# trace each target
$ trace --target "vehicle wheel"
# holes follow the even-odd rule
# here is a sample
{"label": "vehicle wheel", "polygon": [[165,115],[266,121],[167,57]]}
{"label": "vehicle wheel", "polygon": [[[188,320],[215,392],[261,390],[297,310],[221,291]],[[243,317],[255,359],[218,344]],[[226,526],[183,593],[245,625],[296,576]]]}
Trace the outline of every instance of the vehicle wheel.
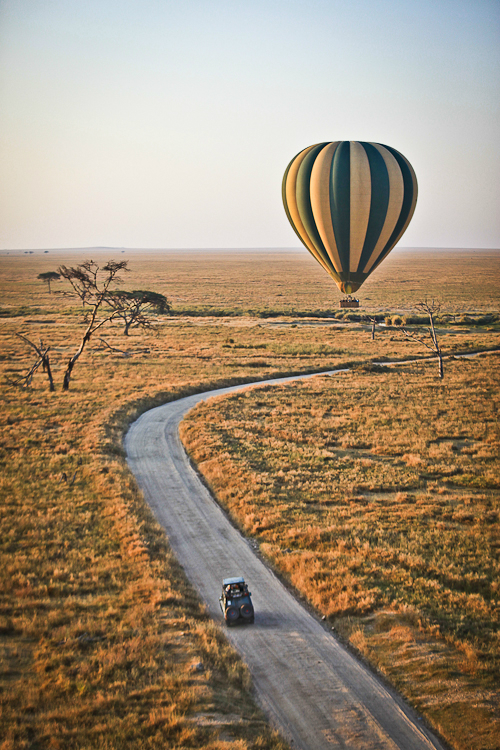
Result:
{"label": "vehicle wheel", "polygon": [[239,618],[239,614],[237,609],[233,607],[229,607],[226,611],[225,616],[226,621],[228,625],[232,625]]}
{"label": "vehicle wheel", "polygon": [[253,616],[254,614],[253,609],[250,605],[246,604],[243,604],[240,609],[240,613],[243,618],[248,621],[251,619],[253,620]]}

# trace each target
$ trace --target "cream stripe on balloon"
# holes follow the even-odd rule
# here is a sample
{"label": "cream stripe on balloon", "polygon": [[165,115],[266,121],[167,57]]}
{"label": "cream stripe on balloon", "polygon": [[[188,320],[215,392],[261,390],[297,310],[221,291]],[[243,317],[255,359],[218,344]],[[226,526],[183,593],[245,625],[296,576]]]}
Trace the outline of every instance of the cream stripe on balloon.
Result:
{"label": "cream stripe on balloon", "polygon": [[332,142],[322,149],[316,158],[312,169],[310,183],[310,197],[312,210],[317,229],[328,255],[329,259],[336,271],[340,273],[342,269],[331,218],[330,193],[331,165],[339,142]]}
{"label": "cream stripe on balloon", "polygon": [[369,161],[363,146],[357,142],[350,142],[350,215],[349,272],[357,272],[366,235],[369,220],[371,201],[371,177]]}
{"label": "cream stripe on balloon", "polygon": [[292,163],[288,172],[285,188],[285,195],[288,209],[293,223],[303,242],[319,263],[324,267],[327,272],[331,272],[311,240],[302,222],[298,208],[296,198],[296,186],[298,171],[303,160],[316,144],[314,144],[298,154]]}

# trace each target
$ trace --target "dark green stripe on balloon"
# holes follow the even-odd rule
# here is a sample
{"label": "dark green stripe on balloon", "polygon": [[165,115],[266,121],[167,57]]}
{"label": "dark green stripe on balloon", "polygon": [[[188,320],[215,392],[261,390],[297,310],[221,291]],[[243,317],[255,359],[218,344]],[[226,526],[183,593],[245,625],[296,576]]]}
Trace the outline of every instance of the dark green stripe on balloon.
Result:
{"label": "dark green stripe on balloon", "polygon": [[403,178],[404,190],[403,202],[400,216],[397,222],[394,230],[384,248],[379,259],[382,259],[390,252],[408,217],[412,206],[416,188],[412,174],[407,164],[406,160],[402,157],[400,153],[391,147],[383,145],[395,158],[400,166]]}
{"label": "dark green stripe on balloon", "polygon": [[332,223],[339,255],[344,272],[349,269],[350,239],[350,141],[342,141],[336,150],[332,161],[330,191],[330,203]]}
{"label": "dark green stripe on balloon", "polygon": [[390,182],[387,167],[381,153],[370,143],[361,142],[367,155],[370,167],[371,185],[371,201],[368,225],[358,270],[363,271],[371,256],[379,238],[387,215],[390,193]]}

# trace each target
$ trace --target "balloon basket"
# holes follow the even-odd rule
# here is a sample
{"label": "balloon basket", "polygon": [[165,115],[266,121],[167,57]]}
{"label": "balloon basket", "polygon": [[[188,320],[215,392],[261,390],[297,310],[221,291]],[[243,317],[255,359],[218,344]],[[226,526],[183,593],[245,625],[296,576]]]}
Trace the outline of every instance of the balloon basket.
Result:
{"label": "balloon basket", "polygon": [[340,300],[339,304],[340,308],[344,308],[355,309],[359,308],[359,299],[355,298],[354,298],[349,295],[349,296],[341,300]]}

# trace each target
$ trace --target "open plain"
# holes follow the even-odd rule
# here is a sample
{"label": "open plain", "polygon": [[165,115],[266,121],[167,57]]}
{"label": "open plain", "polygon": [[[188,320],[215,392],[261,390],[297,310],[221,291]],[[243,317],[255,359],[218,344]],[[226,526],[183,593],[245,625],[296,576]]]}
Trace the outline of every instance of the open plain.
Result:
{"label": "open plain", "polygon": [[[270,564],[404,693],[454,748],[498,748],[498,368],[495,355],[445,362],[445,381],[438,382],[435,362],[418,362],[379,372],[371,362],[425,356],[426,350],[401,335],[398,326],[379,327],[372,341],[369,322],[337,310],[337,291],[304,251],[127,252],[102,250],[14,254],[0,256],[2,360],[2,560],[0,628],[2,735],[5,748],[151,747],[285,747],[252,699],[249,674],[191,589],[125,465],[121,439],[129,423],[147,409],[186,394],[280,375],[353,366],[357,369],[334,384],[319,378],[314,384],[230,399],[202,408],[184,428],[186,443],[235,523],[253,536]],[[395,251],[362,288],[360,312],[390,323],[412,316],[413,305],[425,298],[442,301],[439,336],[445,354],[498,348],[499,254],[494,251],[404,251]],[[172,300],[172,316],[158,318],[156,333],[133,330],[127,338],[117,324],[101,329],[77,364],[69,392],[61,391],[62,370],[82,337],[84,311],[61,281],[54,283],[51,294],[37,275],[91,258],[104,264],[109,258],[129,260],[122,288],[155,290]],[[50,393],[41,367],[26,389],[9,384],[34,363],[33,351],[17,334],[49,346],[57,391]],[[210,455],[192,438],[197,430],[208,431]],[[244,443],[250,424],[255,438]]]}

